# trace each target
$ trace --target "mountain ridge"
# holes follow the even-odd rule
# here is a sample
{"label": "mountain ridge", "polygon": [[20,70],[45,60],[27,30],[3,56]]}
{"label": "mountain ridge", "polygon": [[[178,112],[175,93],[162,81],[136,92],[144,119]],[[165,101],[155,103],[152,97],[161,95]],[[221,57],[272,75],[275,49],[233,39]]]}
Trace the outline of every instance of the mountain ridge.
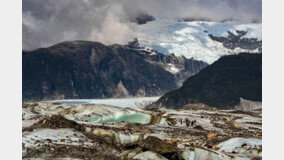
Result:
{"label": "mountain ridge", "polygon": [[258,54],[240,53],[242,54],[224,56],[212,64],[206,67],[198,73],[193,76],[188,78],[179,89],[169,92],[160,98],[159,100],[149,107],[155,107],[178,108],[184,105],[194,103],[203,103],[212,107],[223,109],[231,109],[240,103],[240,98],[253,101],[262,101],[262,68],[261,70],[262,62],[262,53]]}
{"label": "mountain ridge", "polygon": [[196,61],[192,59],[187,59],[183,57],[176,57],[173,55],[164,55],[153,50],[149,50],[140,46],[137,40],[125,45],[120,45],[116,44],[107,46],[99,42],[83,41],[69,41],[56,44],[50,47],[37,49],[33,51],[23,51],[23,78],[23,101],[59,99],[90,98],[103,98],[137,96],[154,96],[161,95],[169,91],[177,88],[181,85],[181,81],[198,72],[208,64],[201,61]]}

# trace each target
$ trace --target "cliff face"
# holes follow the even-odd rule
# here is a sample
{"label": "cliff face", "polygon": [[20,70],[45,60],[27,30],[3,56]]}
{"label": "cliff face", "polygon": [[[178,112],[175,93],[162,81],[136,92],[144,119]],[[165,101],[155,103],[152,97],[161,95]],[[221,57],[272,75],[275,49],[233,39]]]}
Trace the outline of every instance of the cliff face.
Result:
{"label": "cliff face", "polygon": [[242,53],[242,54],[226,56],[222,57],[211,65],[205,68],[201,71],[195,75],[187,79],[184,83],[182,87],[176,90],[170,92],[161,97],[153,106],[158,107],[177,108],[186,104],[195,103],[203,103],[208,105],[214,107],[221,109],[229,109],[234,107],[239,104],[241,98],[248,100],[257,101],[262,101],[262,54],[252,54]]}
{"label": "cliff face", "polygon": [[51,99],[96,98],[121,97],[134,96],[150,96],[161,95],[180,86],[183,80],[192,75],[198,72],[207,65],[207,63],[170,55],[166,56],[160,53],[154,51],[150,51],[136,45],[115,45],[107,46],[97,42],[79,41],[74,41],[70,42],[63,42],[47,48],[43,48],[28,52],[23,51],[22,68],[23,66],[23,75],[22,79],[23,85],[23,101]]}

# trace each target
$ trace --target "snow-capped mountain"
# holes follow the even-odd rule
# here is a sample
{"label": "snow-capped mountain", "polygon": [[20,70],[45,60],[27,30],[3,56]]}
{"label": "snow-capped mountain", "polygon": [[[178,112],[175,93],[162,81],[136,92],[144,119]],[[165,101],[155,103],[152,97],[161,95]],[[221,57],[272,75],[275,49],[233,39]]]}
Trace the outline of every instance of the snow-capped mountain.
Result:
{"label": "snow-capped mountain", "polygon": [[[158,17],[154,21],[150,21],[145,24],[137,26],[136,37],[138,37],[140,44],[158,51],[165,54],[173,53],[179,56],[184,56],[187,58],[193,58],[197,60],[201,60],[211,64],[219,58],[220,56],[225,55],[243,52],[248,52],[252,53],[261,52],[262,38],[262,24],[260,23],[241,24],[236,22],[229,21],[225,22],[217,22],[195,21],[187,22]],[[232,43],[233,44],[223,43],[225,41]],[[223,38],[223,42],[219,40]]]}

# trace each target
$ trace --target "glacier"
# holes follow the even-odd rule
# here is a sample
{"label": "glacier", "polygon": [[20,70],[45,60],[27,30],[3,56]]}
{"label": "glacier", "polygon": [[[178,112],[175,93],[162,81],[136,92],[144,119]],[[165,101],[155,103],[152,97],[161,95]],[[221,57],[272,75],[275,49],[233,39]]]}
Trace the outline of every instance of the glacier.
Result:
{"label": "glacier", "polygon": [[160,97],[158,96],[154,96],[156,97],[138,97],[122,98],[118,98],[100,99],[74,99],[56,100],[52,101],[61,103],[77,105],[78,104],[100,104],[116,106],[124,108],[142,108],[147,105],[159,99]]}
{"label": "glacier", "polygon": [[204,61],[210,64],[217,60],[220,56],[225,55],[243,52],[250,52],[254,53],[258,51],[254,50],[246,50],[238,48],[233,50],[226,48],[219,42],[213,40],[207,35],[212,34],[213,36],[224,37],[228,36],[228,31],[232,32],[232,33],[237,35],[236,30],[242,30],[248,33],[241,38],[255,38],[258,40],[262,40],[262,23],[256,23],[242,24],[235,22],[211,22],[203,21],[181,22],[176,21],[171,19],[158,17],[155,21],[151,21],[144,25],[139,25],[135,36],[138,37],[140,44],[148,48],[150,48],[162,53],[167,54],[173,53],[178,56],[184,56],[187,58],[191,58]]}

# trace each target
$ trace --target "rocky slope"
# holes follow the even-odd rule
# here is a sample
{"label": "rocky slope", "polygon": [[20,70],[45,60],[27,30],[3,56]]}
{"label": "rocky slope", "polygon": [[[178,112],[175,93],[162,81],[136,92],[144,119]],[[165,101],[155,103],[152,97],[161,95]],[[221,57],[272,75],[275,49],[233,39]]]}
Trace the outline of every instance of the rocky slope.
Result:
{"label": "rocky slope", "polygon": [[164,55],[155,51],[140,47],[137,40],[126,45],[113,45],[107,46],[97,42],[81,41],[63,42],[47,48],[42,48],[29,52],[23,51],[22,67],[23,97],[23,101],[48,99],[97,98],[138,96],[150,96],[161,95],[171,90],[178,88],[186,78],[198,72],[208,64],[206,63],[183,57],[177,57],[173,55]]}
{"label": "rocky slope", "polygon": [[253,101],[262,101],[262,54],[252,54],[242,53],[242,54],[226,56],[222,57],[211,65],[203,69],[202,71],[186,80],[181,88],[170,92],[160,98],[153,106],[158,107],[177,108],[190,103],[202,103],[218,108],[224,109],[235,108],[235,106],[240,104],[240,98]]}
{"label": "rocky slope", "polygon": [[244,38],[244,37],[247,33],[247,31],[236,30],[236,34],[232,33],[233,32],[228,31],[228,36],[226,37],[220,37],[214,36],[211,34],[208,35],[212,40],[220,42],[225,47],[232,50],[242,50],[251,51],[256,50],[254,51],[261,52],[262,50],[262,41],[257,39],[258,38]]}

